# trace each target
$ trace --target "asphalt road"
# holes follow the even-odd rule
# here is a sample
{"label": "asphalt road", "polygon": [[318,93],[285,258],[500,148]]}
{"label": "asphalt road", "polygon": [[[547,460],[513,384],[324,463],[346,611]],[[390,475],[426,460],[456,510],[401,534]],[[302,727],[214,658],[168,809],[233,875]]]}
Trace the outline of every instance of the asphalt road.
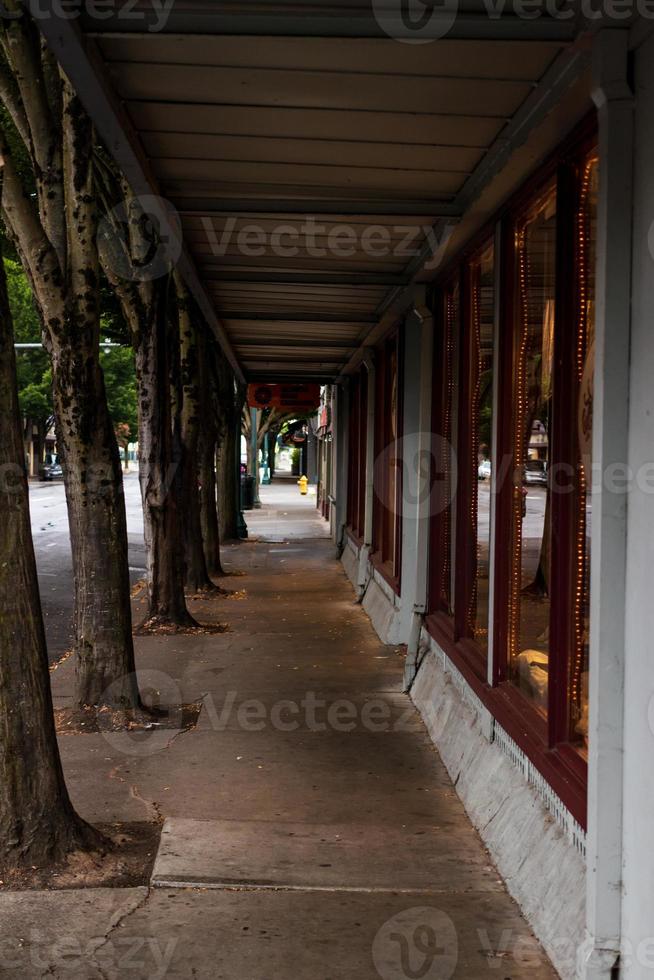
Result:
{"label": "asphalt road", "polygon": [[[30,482],[30,504],[32,531],[34,542],[49,656],[51,663],[57,660],[72,647],[73,577],[66,505],[63,480],[44,483]],[[140,491],[136,472],[129,472],[124,479],[128,531],[130,575],[132,582],[142,579],[145,573],[145,556]]]}

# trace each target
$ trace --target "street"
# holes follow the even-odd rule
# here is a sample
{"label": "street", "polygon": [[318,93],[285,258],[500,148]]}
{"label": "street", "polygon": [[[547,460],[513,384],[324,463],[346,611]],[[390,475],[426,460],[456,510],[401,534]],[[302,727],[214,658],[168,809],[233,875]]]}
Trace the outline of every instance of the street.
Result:
{"label": "street", "polygon": [[[51,663],[60,659],[72,646],[73,586],[72,565],[63,479],[50,482],[29,482],[31,522],[39,579],[49,658]],[[145,570],[142,511],[138,475],[135,470],[124,475],[124,482],[128,529],[130,577],[132,584],[145,576]]]}

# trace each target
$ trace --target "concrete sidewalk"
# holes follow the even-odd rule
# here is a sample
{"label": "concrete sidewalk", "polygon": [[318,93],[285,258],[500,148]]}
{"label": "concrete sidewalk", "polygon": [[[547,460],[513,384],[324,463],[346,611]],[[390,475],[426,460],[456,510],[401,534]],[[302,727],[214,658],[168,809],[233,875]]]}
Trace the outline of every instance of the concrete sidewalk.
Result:
{"label": "concrete sidewalk", "polygon": [[[354,597],[329,540],[294,541],[290,544],[248,542],[225,548],[225,565],[247,574],[227,581],[238,592],[233,597],[192,603],[193,612],[201,621],[226,622],[231,631],[220,635],[138,637],[136,642],[142,687],[161,691],[163,700],[203,701],[197,728],[138,735],[70,735],[60,739],[66,774],[75,805],[90,822],[165,820],[154,887],[0,894],[0,977],[111,978],[221,978],[232,980],[405,980],[409,977],[532,980],[555,976],[489,860],[408,697],[401,693],[402,652],[381,645]],[[52,676],[57,703],[66,704],[72,692],[73,664],[68,660]]]}
{"label": "concrete sidewalk", "polygon": [[315,485],[309,485],[307,495],[301,495],[297,483],[297,478],[287,474],[276,475],[272,484],[260,486],[260,494],[261,508],[245,511],[244,516],[247,524],[250,539],[280,542],[287,540],[318,538],[329,537],[329,525],[316,508],[317,500]]}

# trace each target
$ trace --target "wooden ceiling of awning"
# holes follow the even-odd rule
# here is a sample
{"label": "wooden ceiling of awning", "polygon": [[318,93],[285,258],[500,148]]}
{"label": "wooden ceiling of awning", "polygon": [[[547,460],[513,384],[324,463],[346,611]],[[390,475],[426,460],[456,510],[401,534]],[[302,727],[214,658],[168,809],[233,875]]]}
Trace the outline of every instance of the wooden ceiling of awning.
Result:
{"label": "wooden ceiling of awning", "polygon": [[[216,17],[212,31],[211,5],[176,4],[165,28],[153,34],[117,20],[84,22],[85,32],[93,37],[106,79],[124,108],[163,195],[180,213],[186,244],[246,376],[260,378],[278,374],[327,380],[337,376],[413,272],[430,228],[455,211],[457,198],[549,67],[567,46],[565,40],[477,40],[444,38],[424,45],[404,44],[387,37],[276,36],[255,30],[258,15],[264,24],[273,5],[240,3],[236,24],[250,8],[247,36],[224,33],[225,22]],[[307,238],[307,221],[312,222],[313,238]]]}

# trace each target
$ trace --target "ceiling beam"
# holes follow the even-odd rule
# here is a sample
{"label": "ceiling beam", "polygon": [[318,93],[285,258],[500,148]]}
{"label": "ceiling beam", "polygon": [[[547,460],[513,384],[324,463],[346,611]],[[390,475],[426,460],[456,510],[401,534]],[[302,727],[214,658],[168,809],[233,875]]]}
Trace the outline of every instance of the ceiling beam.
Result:
{"label": "ceiling beam", "polygon": [[[507,124],[453,202],[462,214],[477,200],[505,165],[515,151],[526,142],[531,134],[542,122],[563,97],[568,88],[583,75],[590,65],[590,53],[583,41],[561,52],[511,120]],[[433,260],[433,252],[428,241],[418,256],[411,260],[404,271],[409,285],[392,290],[377,310],[376,322],[370,329],[346,365],[339,380],[357,368],[365,355],[366,348],[375,344],[391,327],[396,320],[415,304],[414,293],[421,293],[423,285],[416,283],[417,278]]]}
{"label": "ceiling beam", "polygon": [[171,182],[170,193],[175,199],[178,212],[183,217],[225,216],[239,213],[266,215],[309,215],[318,218],[324,215],[338,215],[343,217],[376,216],[383,222],[384,218],[397,216],[423,218],[427,216],[434,219],[444,217],[455,219],[460,218],[462,211],[454,202],[435,199],[397,198],[339,198],[330,199],[322,198],[218,197],[199,198],[182,196]]}
{"label": "ceiling beam", "polygon": [[[212,35],[320,37],[325,38],[395,38],[393,22],[398,16],[395,4],[388,4],[388,17],[375,16],[370,3],[335,5],[300,2],[279,4],[219,2],[211,0],[177,0],[169,11],[156,12],[150,0],[129,3],[129,16],[121,17],[120,6],[115,13],[103,10],[102,21],[83,15],[84,28],[100,37],[119,33],[150,34],[163,30],[168,33]],[[547,13],[528,19],[513,15],[490,16],[484,12],[440,10],[435,6],[429,23],[420,32],[420,38],[425,40],[442,38],[472,40],[569,41],[574,33],[574,20],[550,17]],[[377,2],[376,11],[384,6]],[[386,30],[381,20],[387,20]]]}
{"label": "ceiling beam", "polygon": [[409,281],[402,275],[379,273],[351,272],[344,271],[334,272],[272,272],[272,273],[252,271],[231,271],[229,267],[218,267],[203,266],[202,271],[203,278],[207,281],[216,281],[222,284],[231,283],[264,284],[332,285],[355,286],[365,285],[396,286],[404,285]]}
{"label": "ceiling beam", "polygon": [[303,370],[303,371],[291,374],[279,371],[256,368],[252,371],[249,378],[249,383],[280,383],[278,384],[305,382],[334,383],[334,377],[333,372],[319,371],[321,372]]}
{"label": "ceiling beam", "polygon": [[251,352],[256,349],[264,350],[278,348],[288,348],[301,353],[312,353],[317,350],[327,350],[331,352],[348,352],[354,350],[357,344],[353,342],[349,343],[341,341],[337,342],[315,338],[287,338],[251,338],[239,339],[233,338],[233,346],[238,349],[248,349],[247,357],[251,357]]}
{"label": "ceiling beam", "polygon": [[292,311],[280,312],[258,312],[252,313],[241,310],[237,311],[223,310],[222,315],[224,320],[246,320],[256,322],[285,322],[326,323],[348,324],[353,323],[375,323],[377,318],[373,315],[356,313],[346,311],[339,313],[301,312]]}
{"label": "ceiling beam", "polygon": [[184,245],[182,235],[171,220],[165,201],[158,198],[159,189],[126,116],[104,76],[100,59],[92,55],[89,45],[82,36],[77,22],[65,16],[59,16],[54,7],[45,18],[39,0],[29,0],[30,9],[35,15],[35,21],[53,53],[77,92],[106,147],[120,168],[136,196],[148,198],[148,210],[158,222],[163,239],[179,247],[180,256],[176,266],[239,380],[245,380],[241,367],[232,349],[227,335],[210,299],[201,282],[193,260]]}

